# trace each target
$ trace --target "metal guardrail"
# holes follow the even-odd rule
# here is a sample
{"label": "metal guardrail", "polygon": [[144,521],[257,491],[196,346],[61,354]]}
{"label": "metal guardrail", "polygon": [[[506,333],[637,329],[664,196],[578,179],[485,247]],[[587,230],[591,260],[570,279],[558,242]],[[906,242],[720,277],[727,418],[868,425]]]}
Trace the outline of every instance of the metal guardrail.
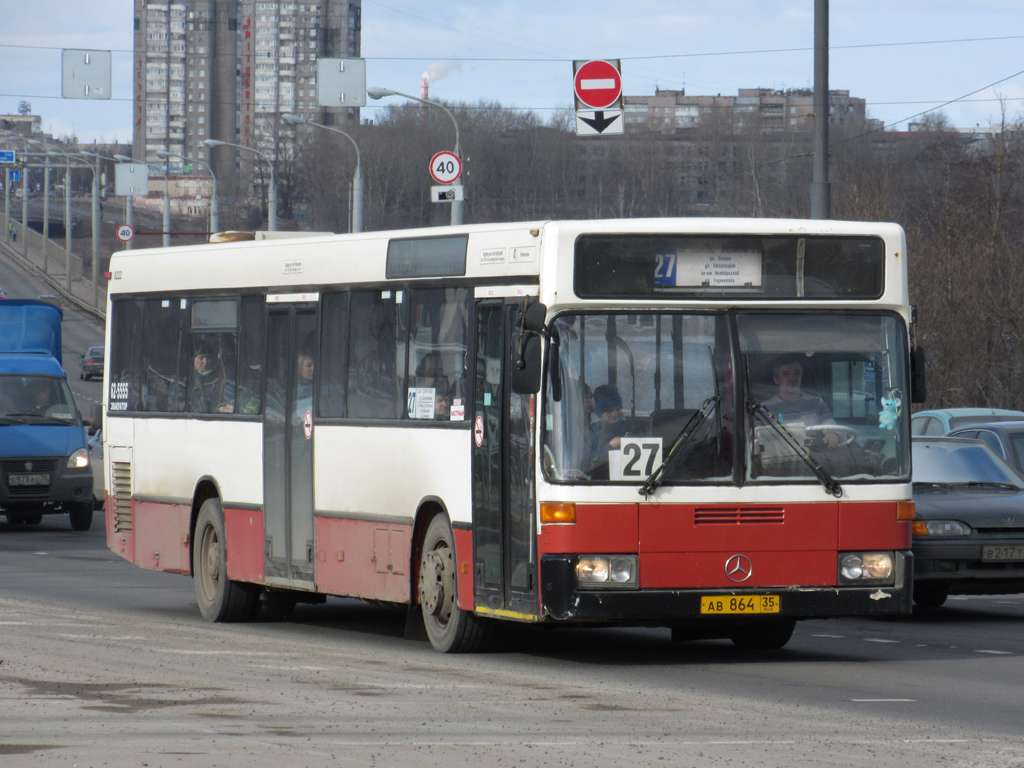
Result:
{"label": "metal guardrail", "polygon": [[[51,239],[46,239],[33,229],[22,226],[21,220],[12,215],[9,220],[0,210],[0,247],[6,257],[13,259],[45,281],[55,293],[61,295],[67,303],[72,303],[81,310],[89,313],[101,320],[105,320],[106,296],[106,287],[102,285],[93,288],[91,277],[83,274],[83,260],[72,252],[70,260],[71,277],[69,293],[67,289],[67,272],[69,260],[63,245]],[[8,221],[13,221],[18,230],[17,241],[11,238]]]}

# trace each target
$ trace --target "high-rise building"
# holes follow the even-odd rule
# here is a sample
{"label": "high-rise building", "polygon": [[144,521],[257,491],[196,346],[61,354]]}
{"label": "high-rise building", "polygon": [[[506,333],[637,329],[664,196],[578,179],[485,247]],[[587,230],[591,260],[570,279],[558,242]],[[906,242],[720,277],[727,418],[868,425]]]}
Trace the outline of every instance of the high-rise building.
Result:
{"label": "high-rise building", "polygon": [[[251,182],[252,155],[240,159],[238,150],[222,148],[212,152],[201,142],[214,139],[253,148],[274,159],[294,140],[294,129],[280,124],[280,113],[292,112],[329,125],[359,124],[358,109],[317,107],[316,63],[319,58],[357,58],[360,54],[361,0],[134,0],[135,60],[133,103],[133,158],[160,166],[167,164],[155,154],[162,150],[198,160],[213,168],[221,195],[232,196]],[[170,161],[171,169],[180,167],[181,161]]]}

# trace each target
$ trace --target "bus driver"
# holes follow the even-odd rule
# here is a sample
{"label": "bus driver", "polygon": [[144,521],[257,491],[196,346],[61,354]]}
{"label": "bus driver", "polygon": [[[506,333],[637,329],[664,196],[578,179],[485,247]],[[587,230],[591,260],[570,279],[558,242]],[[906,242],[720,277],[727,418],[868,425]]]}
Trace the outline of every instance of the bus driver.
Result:
{"label": "bus driver", "polygon": [[[772,366],[773,381],[778,388],[777,394],[764,401],[763,405],[775,415],[782,424],[800,422],[806,427],[833,424],[837,424],[825,402],[819,397],[802,392],[802,382],[803,366],[798,355],[787,355],[777,359]],[[840,442],[840,435],[833,431],[826,431],[821,440],[827,448],[835,448]]]}

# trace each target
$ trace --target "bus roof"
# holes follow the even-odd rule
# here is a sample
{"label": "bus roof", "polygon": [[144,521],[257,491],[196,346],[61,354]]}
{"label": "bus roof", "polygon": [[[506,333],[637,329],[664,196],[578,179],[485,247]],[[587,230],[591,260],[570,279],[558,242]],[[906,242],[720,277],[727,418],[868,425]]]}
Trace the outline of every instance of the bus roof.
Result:
{"label": "bus roof", "polygon": [[[643,219],[556,220],[452,226],[342,234],[277,233],[271,238],[169,248],[118,251],[111,256],[110,294],[203,289],[265,288],[282,292],[301,291],[304,287],[346,283],[381,283],[393,278],[456,277],[482,282],[537,282],[546,253],[559,252],[559,259],[570,258],[576,238],[589,234],[625,235],[644,234],[784,236],[878,236],[886,241],[886,250],[899,262],[904,262],[905,236],[899,224],[826,220],[745,218],[651,218]],[[572,281],[571,260],[545,265],[546,274],[563,273],[555,282]],[[890,300],[899,303],[906,298],[905,280],[886,281]],[[426,258],[428,268],[420,270],[416,259]],[[889,264],[897,272],[904,263]]]}

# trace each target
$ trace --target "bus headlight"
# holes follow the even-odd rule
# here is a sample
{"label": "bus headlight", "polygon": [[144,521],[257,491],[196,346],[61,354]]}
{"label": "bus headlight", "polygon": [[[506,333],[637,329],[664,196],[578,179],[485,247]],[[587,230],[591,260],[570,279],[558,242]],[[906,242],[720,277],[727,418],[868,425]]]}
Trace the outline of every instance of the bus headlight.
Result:
{"label": "bus headlight", "polygon": [[66,465],[68,469],[83,469],[88,467],[90,463],[88,448],[80,448],[73,453],[69,458]]}
{"label": "bus headlight", "polygon": [[875,552],[873,553],[841,553],[839,557],[839,581],[843,584],[894,584],[894,557],[892,553],[886,552]]}
{"label": "bus headlight", "polygon": [[587,555],[579,557],[576,567],[576,581],[578,589],[603,589],[616,588],[635,589],[638,585],[638,558],[634,555]]}

